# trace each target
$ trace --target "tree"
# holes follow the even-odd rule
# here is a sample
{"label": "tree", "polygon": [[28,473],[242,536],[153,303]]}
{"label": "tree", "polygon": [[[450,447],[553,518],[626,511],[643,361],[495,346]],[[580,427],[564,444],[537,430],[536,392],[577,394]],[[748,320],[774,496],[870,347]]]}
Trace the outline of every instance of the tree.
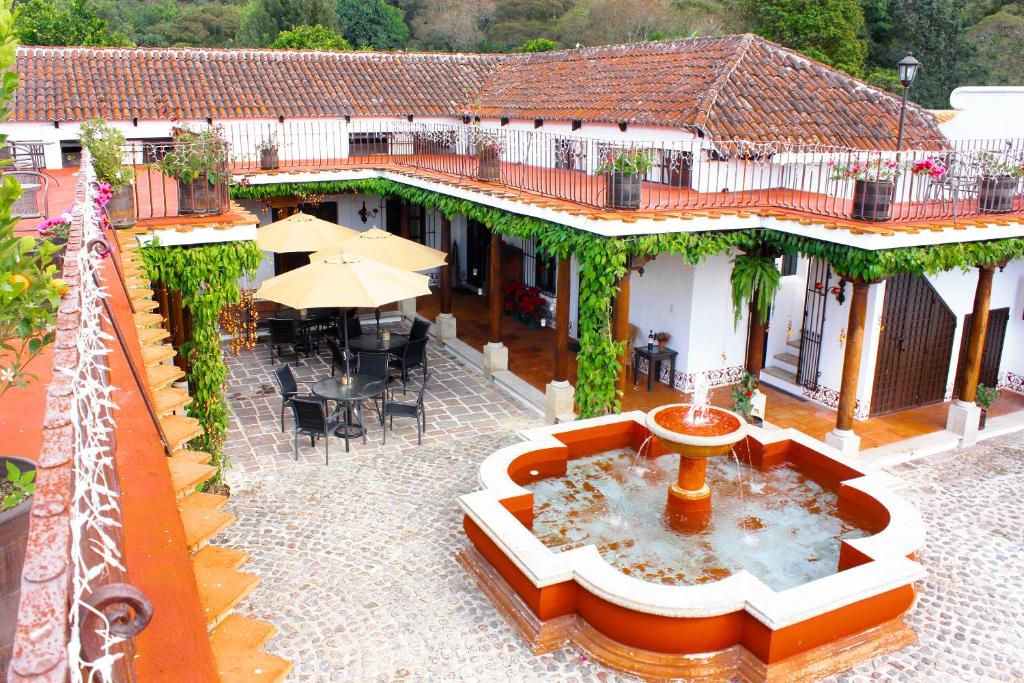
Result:
{"label": "tree", "polygon": [[486,34],[493,21],[496,4],[496,0],[463,0],[453,4],[448,0],[401,0],[399,4],[406,12],[406,18],[410,25],[414,43],[417,47],[434,50],[451,51],[472,51],[480,49],[484,42]]}
{"label": "tree", "polygon": [[269,46],[281,31],[304,25],[314,26],[319,24],[329,28],[337,28],[337,13],[331,0],[250,0],[243,11],[237,41],[241,45],[260,47]]}
{"label": "tree", "polygon": [[493,22],[487,34],[487,38],[494,48],[502,50],[509,50],[529,40],[539,37],[548,37],[553,35],[556,21],[574,4],[572,0],[503,0],[495,6]]}
{"label": "tree", "polygon": [[393,50],[403,48],[408,43],[410,35],[409,29],[404,20],[404,14],[402,10],[387,3],[383,0],[337,0],[336,10],[342,35],[349,43],[360,48],[371,48],[379,50]]}
{"label": "tree", "polygon": [[867,46],[859,36],[864,23],[864,16],[859,0],[743,0],[754,31],[768,39],[790,47],[810,57],[857,76],[863,75]]}
{"label": "tree", "polygon": [[321,25],[310,26],[302,25],[289,30],[281,31],[270,47],[277,49],[319,50],[324,51],[345,51],[352,50],[352,45],[339,34]]}
{"label": "tree", "polygon": [[71,0],[66,4],[48,0],[29,0],[19,5],[15,13],[14,32],[19,42],[28,45],[77,46],[133,46],[132,41],[124,34],[111,30],[107,22],[97,16],[96,11],[88,4],[88,0]]}
{"label": "tree", "polygon": [[1019,85],[1024,82],[1024,65],[1018,57],[1024,53],[1024,17],[1004,9],[983,19],[970,29],[969,34],[978,51],[978,63],[986,73],[985,83],[991,85]]}
{"label": "tree", "polygon": [[546,38],[535,38],[524,43],[514,50],[515,52],[526,53],[544,52],[556,50],[558,46],[554,41]]}
{"label": "tree", "polygon": [[565,14],[558,23],[558,34],[564,45],[596,45],[635,42],[685,36],[697,32],[698,27],[690,14],[679,9],[665,0],[585,0]]}

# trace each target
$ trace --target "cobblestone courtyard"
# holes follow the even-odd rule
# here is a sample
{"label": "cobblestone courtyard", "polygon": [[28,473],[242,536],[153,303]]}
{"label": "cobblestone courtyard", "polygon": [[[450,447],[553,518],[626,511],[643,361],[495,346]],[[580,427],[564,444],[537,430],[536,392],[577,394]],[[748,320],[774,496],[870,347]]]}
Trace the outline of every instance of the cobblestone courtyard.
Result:
{"label": "cobblestone courtyard", "polygon": [[[477,488],[477,464],[496,448],[516,440],[515,430],[542,423],[540,418],[435,347],[430,347],[431,385],[427,401],[428,431],[417,448],[414,425],[397,426],[386,447],[380,446],[381,428],[372,425],[368,439],[346,454],[340,440],[331,440],[331,465],[323,466],[323,448],[300,441],[300,460],[293,461],[290,415],[282,432],[268,349],[263,345],[230,360],[229,395],[234,412],[226,448],[235,465],[226,478],[233,491],[229,508],[239,520],[215,542],[244,550],[252,556],[248,569],[262,577],[262,584],[243,602],[240,611],[277,624],[279,632],[266,649],[293,660],[295,681],[431,680],[622,680],[617,675],[568,650],[535,658],[456,562],[452,554],[465,543],[456,498]],[[1019,502],[1024,493],[1024,438],[1013,434],[965,451],[947,453],[890,470],[908,484],[902,493],[921,509],[930,533],[919,557],[929,571],[917,606],[907,618],[920,640],[905,650],[864,664],[836,680],[1024,680],[1024,517]],[[295,370],[300,380],[329,376],[329,364],[305,358]]]}

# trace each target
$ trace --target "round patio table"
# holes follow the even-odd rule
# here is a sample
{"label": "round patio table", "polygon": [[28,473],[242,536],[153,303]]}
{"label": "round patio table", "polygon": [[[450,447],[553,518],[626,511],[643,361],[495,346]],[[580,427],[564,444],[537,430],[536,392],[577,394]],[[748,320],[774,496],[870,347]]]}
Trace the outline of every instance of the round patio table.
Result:
{"label": "round patio table", "polygon": [[338,316],[338,309],[330,308],[315,308],[305,309],[283,308],[274,313],[272,317],[294,320],[304,323],[310,323],[323,321]]}
{"label": "round patio table", "polygon": [[[339,377],[332,377],[317,381],[311,385],[311,389],[314,394],[322,398],[344,404],[346,412],[345,421],[335,429],[335,435],[345,439],[346,452],[349,448],[349,439],[365,436],[366,431],[362,421],[362,415],[359,402],[379,396],[385,391],[385,383],[381,378],[369,375],[351,374],[351,383],[346,385],[342,384]],[[359,423],[352,424],[352,411],[354,405],[359,415]]]}
{"label": "round patio table", "polygon": [[392,332],[388,341],[383,341],[378,334],[374,333],[361,335],[356,337],[352,337],[348,341],[350,349],[355,351],[372,352],[389,352],[394,353],[409,343],[409,336],[406,334],[401,334]]}

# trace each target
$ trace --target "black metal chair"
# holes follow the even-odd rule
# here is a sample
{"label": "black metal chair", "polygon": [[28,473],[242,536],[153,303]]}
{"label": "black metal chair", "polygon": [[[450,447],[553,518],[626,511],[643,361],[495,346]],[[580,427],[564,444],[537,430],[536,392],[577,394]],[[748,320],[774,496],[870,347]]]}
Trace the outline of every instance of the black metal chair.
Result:
{"label": "black metal chair", "polygon": [[329,336],[326,340],[330,349],[332,361],[331,368],[331,377],[335,376],[335,372],[336,368],[344,369],[346,366],[346,356],[347,352],[341,346],[338,341]]}
{"label": "black metal chair", "polygon": [[416,318],[413,322],[410,330],[409,337],[410,342],[426,338],[430,327],[430,323],[422,318]]}
{"label": "black metal chair", "polygon": [[[282,401],[281,408],[281,431],[284,432],[284,420],[285,408],[291,403],[292,399],[300,396],[298,388],[299,383],[296,379],[290,365],[286,363],[281,367],[275,370],[274,373],[279,389]],[[316,398],[311,395],[301,395],[302,398]]]}
{"label": "black metal chair", "polygon": [[425,336],[415,341],[411,341],[404,347],[400,357],[390,362],[390,367],[399,371],[403,387],[403,394],[406,393],[409,375],[409,371],[416,368],[422,368],[424,379],[427,373],[427,362],[426,347],[428,340]]}
{"label": "black metal chair", "polygon": [[390,355],[386,352],[359,352],[357,356],[357,372],[362,375],[369,375],[381,379],[384,383],[384,389],[381,395],[374,398],[374,406],[377,412],[379,420],[383,426],[384,421],[382,402],[387,399],[389,385],[392,380],[389,364]]}
{"label": "black metal chair", "polygon": [[329,437],[331,432],[337,428],[343,418],[343,414],[328,415],[327,408],[324,402],[315,398],[294,397],[291,402],[295,423],[295,434],[293,442],[293,451],[294,459],[298,460],[298,439],[300,434],[309,435],[313,448],[317,438],[323,438],[325,446],[325,465],[329,463]]}
{"label": "black metal chair", "polygon": [[297,321],[288,319],[270,318],[268,322],[270,333],[271,355],[271,363],[274,363],[274,353],[276,349],[278,357],[282,357],[281,346],[291,346],[296,360],[302,348],[310,349],[308,341],[304,342],[305,333],[301,329]]}
{"label": "black metal chair", "polygon": [[429,374],[424,374],[421,386],[418,393],[417,400],[413,403],[404,403],[384,400],[383,417],[390,422],[384,430],[383,443],[386,443],[387,428],[393,428],[393,420],[395,416],[402,417],[408,417],[416,419],[417,425],[417,443],[422,444],[422,435],[426,430],[426,416],[424,402],[426,390],[429,378]]}

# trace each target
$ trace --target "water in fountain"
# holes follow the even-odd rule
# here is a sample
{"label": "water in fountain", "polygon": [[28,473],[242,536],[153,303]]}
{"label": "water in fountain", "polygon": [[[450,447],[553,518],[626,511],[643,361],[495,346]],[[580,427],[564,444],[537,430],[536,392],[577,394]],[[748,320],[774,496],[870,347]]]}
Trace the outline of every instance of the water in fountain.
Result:
{"label": "water in fountain", "polygon": [[710,401],[709,397],[710,389],[709,383],[706,377],[699,375],[694,379],[692,396],[690,402],[692,407],[688,415],[687,420],[690,424],[697,425],[703,425],[708,421],[709,415]]}
{"label": "water in fountain", "polygon": [[644,457],[643,454],[646,447],[647,449],[655,436],[651,435],[646,438],[641,444],[637,451],[631,467],[636,473],[641,475],[648,470],[637,463]]}

